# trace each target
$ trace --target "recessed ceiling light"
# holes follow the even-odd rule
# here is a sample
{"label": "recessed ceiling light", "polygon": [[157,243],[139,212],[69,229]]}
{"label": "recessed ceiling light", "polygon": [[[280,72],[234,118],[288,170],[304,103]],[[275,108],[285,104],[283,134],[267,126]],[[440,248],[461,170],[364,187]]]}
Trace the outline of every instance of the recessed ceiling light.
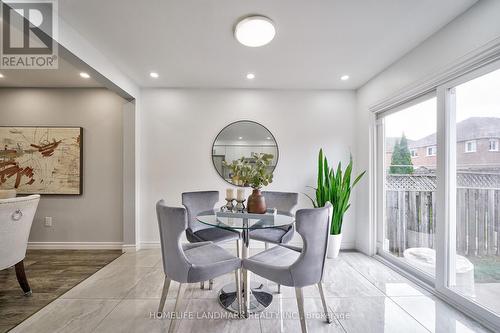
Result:
{"label": "recessed ceiling light", "polygon": [[349,80],[348,79],[350,78],[349,75],[344,75],[339,78],[343,81]]}
{"label": "recessed ceiling light", "polygon": [[239,140],[242,140],[244,138],[242,137],[238,137]]}
{"label": "recessed ceiling light", "polygon": [[271,137],[268,137],[265,139],[270,140],[271,140]]}
{"label": "recessed ceiling light", "polygon": [[158,78],[159,76],[160,75],[156,72],[150,72],[150,76],[153,78]]}
{"label": "recessed ceiling light", "polygon": [[236,24],[234,33],[237,40],[242,44],[249,47],[259,47],[267,44],[273,40],[275,36],[276,32],[273,21],[266,17],[262,16],[250,16],[241,20]]}
{"label": "recessed ceiling light", "polygon": [[85,72],[81,72],[80,75],[82,78],[89,79],[90,77],[90,75],[89,74]]}
{"label": "recessed ceiling light", "polygon": [[0,74],[0,78],[4,78],[4,76],[1,72]]}
{"label": "recessed ceiling light", "polygon": [[247,79],[252,80],[255,78],[255,74],[251,73],[248,73],[246,76]]}

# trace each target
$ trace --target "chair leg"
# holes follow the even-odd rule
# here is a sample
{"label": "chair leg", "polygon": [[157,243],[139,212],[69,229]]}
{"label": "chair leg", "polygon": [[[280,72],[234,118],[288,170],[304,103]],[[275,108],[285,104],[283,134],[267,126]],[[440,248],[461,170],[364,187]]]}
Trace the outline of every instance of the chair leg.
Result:
{"label": "chair leg", "polygon": [[240,241],[238,238],[236,241],[236,256],[239,258],[241,258],[240,253]]}
{"label": "chair leg", "polygon": [[269,248],[269,243],[267,242],[265,242],[264,246],[265,244],[265,250],[268,250]]}
{"label": "chair leg", "polygon": [[204,281],[203,281],[201,282],[200,283],[200,289],[204,289]]}
{"label": "chair leg", "polygon": [[27,280],[27,278],[25,273],[24,264],[23,260],[22,260],[16,264],[15,265],[16,276],[19,284],[23,291],[25,296],[30,296],[32,295],[32,291],[30,286]]}
{"label": "chair leg", "polygon": [[170,280],[167,276],[165,276],[163,288],[159,306],[158,311],[159,313],[163,312],[164,307],[167,296],[171,282],[171,278]]}
{"label": "chair leg", "polygon": [[318,283],[318,286],[321,298],[324,310],[324,313],[326,317],[327,323],[332,323],[332,321],[328,309],[324,293],[323,288],[322,282]]}
{"label": "chair leg", "polygon": [[302,288],[297,288],[296,286],[295,290],[297,302],[299,313],[300,321],[302,332],[303,333],[308,333],[307,328],[305,315],[304,308],[304,301],[303,292]]}
{"label": "chair leg", "polygon": [[281,294],[281,286],[279,283],[277,287],[279,288],[278,289],[277,293],[280,294]]}
{"label": "chair leg", "polygon": [[213,289],[213,285],[214,281],[215,280],[211,279],[209,281],[209,290],[212,290]]}
{"label": "chair leg", "polygon": [[176,301],[174,309],[170,323],[168,332],[171,333],[175,332],[177,324],[179,315],[180,317],[181,311],[181,304],[183,300],[182,298],[183,298],[184,291],[186,284],[184,283],[180,283],[178,291]]}

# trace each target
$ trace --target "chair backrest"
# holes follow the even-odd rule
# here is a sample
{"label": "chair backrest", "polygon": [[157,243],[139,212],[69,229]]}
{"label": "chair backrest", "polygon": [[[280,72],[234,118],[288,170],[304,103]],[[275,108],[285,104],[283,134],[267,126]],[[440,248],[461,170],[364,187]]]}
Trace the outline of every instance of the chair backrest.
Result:
{"label": "chair backrest", "polygon": [[208,228],[209,226],[201,223],[196,220],[196,216],[201,212],[210,210],[214,209],[214,205],[219,201],[219,191],[200,191],[198,192],[188,192],[182,193],[182,203],[185,207],[187,209],[188,227],[194,232],[199,230]]}
{"label": "chair backrest", "polygon": [[187,282],[189,270],[191,266],[184,253],[180,240],[181,236],[185,231],[187,227],[187,218],[186,209],[183,207],[170,207],[165,204],[164,200],[160,200],[156,205],[157,214],[159,227],[160,239],[164,271],[167,276],[171,279],[178,282],[183,283]]}
{"label": "chair backrest", "polygon": [[0,269],[4,269],[12,266],[24,259],[26,254],[27,244],[32,224],[37,208],[40,199],[40,195],[30,195],[30,196],[7,199],[0,199]]}
{"label": "chair backrest", "polygon": [[297,260],[290,268],[294,283],[296,287],[301,287],[314,284],[321,282],[323,277],[328,244],[329,229],[333,208],[331,204],[327,203],[325,207],[308,209],[302,209],[297,211],[296,216],[296,229],[301,236],[303,241],[303,246],[301,254]]}
{"label": "chair backrest", "polygon": [[286,214],[292,216],[293,214],[293,210],[298,203],[298,193],[290,192],[282,192],[266,191],[261,192],[265,198],[266,206],[269,208],[277,208],[278,212]]}

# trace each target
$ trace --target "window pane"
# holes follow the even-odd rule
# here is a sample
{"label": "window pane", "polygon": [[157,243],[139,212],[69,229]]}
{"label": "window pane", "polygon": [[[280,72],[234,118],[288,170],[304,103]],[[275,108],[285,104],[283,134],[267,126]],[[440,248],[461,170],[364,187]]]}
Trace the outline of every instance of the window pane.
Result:
{"label": "window pane", "polygon": [[385,149],[385,212],[383,249],[400,258],[414,267],[432,276],[435,276],[435,245],[434,241],[436,214],[435,209],[436,172],[436,98],[430,99],[384,117]]}
{"label": "window pane", "polygon": [[500,234],[500,156],[498,150],[498,140],[500,136],[500,70],[498,70],[458,86],[450,91],[456,102],[456,211],[456,253],[449,258],[455,258],[451,274],[450,286],[459,293],[500,314],[500,250],[499,246]]}

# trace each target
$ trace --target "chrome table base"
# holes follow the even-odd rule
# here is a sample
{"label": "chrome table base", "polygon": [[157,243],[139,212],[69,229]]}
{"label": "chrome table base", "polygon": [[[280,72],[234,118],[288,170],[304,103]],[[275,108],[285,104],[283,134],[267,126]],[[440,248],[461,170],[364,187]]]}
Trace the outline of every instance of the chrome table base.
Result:
{"label": "chrome table base", "polygon": [[[249,300],[249,305],[247,311],[248,314],[258,313],[264,310],[271,304],[273,297],[272,293],[261,283],[251,282],[251,288]],[[235,283],[231,283],[224,286],[219,292],[218,298],[220,305],[228,311],[235,313],[239,313],[238,301]]]}

